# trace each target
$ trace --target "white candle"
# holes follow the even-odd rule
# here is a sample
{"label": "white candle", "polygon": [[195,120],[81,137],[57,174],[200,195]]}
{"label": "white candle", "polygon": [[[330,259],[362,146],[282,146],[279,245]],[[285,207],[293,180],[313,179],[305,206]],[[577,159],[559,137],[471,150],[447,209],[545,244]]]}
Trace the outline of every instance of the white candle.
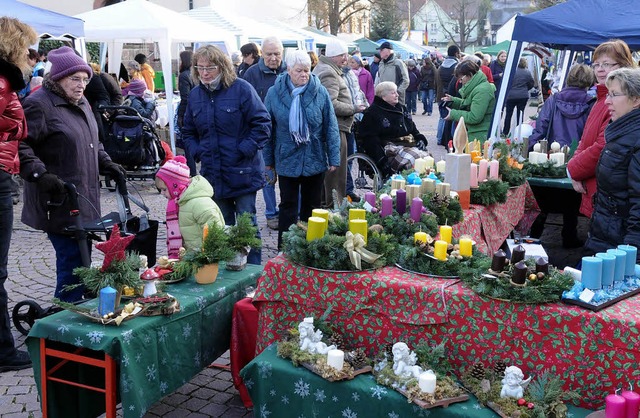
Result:
{"label": "white candle", "polygon": [[421,391],[426,393],[431,394],[435,393],[436,385],[436,375],[431,370],[427,370],[427,371],[420,374],[418,384],[419,382],[419,387]]}
{"label": "white candle", "polygon": [[561,147],[559,143],[554,141],[551,145],[551,151],[554,152],[554,153],[559,151]]}
{"label": "white candle", "polygon": [[533,151],[537,153],[541,152],[541,147],[540,143],[535,143],[533,147]]}
{"label": "white candle", "polygon": [[478,165],[474,163],[471,163],[470,167],[470,187],[474,188],[478,187]]}
{"label": "white candle", "polygon": [[560,152],[556,152],[549,155],[549,159],[554,162],[554,166],[560,166],[564,165],[564,154]]}
{"label": "white candle", "polygon": [[485,181],[487,177],[488,161],[482,158],[479,162],[478,181],[478,182],[482,182]]}
{"label": "white candle", "polygon": [[421,174],[425,172],[426,164],[426,163],[425,159],[421,158],[417,158],[415,161],[414,165],[414,169],[417,173]]}
{"label": "white candle", "polygon": [[489,178],[492,179],[498,179],[499,169],[499,161],[497,160],[492,160],[489,165]]}
{"label": "white candle", "polygon": [[433,168],[435,161],[433,157],[429,156],[425,157],[424,158],[424,159],[426,163],[426,168]]}
{"label": "white candle", "polygon": [[443,160],[441,160],[436,163],[436,171],[439,173],[444,173],[446,168],[446,162]]}
{"label": "white candle", "polygon": [[328,351],[327,358],[327,364],[332,367],[339,371],[343,370],[344,358],[344,353],[342,350],[334,349]]}

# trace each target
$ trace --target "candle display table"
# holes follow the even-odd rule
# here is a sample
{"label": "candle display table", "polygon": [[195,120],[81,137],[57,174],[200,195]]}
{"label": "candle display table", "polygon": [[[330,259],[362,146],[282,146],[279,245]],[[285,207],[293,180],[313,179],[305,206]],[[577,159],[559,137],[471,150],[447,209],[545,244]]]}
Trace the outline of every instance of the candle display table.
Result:
{"label": "candle display table", "polygon": [[[33,363],[34,377],[38,386],[44,416],[72,418],[97,416],[106,411],[108,417],[115,417],[115,404],[121,400],[123,417],[141,417],[150,405],[179,388],[228,349],[234,304],[244,297],[246,288],[254,285],[262,271],[262,266],[248,265],[245,270],[238,272],[228,271],[221,265],[217,280],[211,285],[198,285],[193,278],[167,286],[167,291],[178,299],[182,310],[169,316],[136,317],[117,326],[100,324],[70,311],[65,311],[37,320],[30,332],[26,342]],[[103,388],[103,394],[86,390],[89,386]]]}
{"label": "candle display table", "polygon": [[617,387],[627,387],[629,381],[636,381],[640,363],[640,296],[631,297],[597,313],[560,303],[539,305],[518,304],[481,297],[455,280],[432,279],[393,267],[387,267],[374,271],[336,273],[312,269],[290,263],[280,256],[269,261],[259,282],[254,303],[259,309],[257,352],[284,337],[289,328],[294,327],[305,317],[312,316],[319,318],[331,307],[326,321],[348,341],[365,347],[370,355],[377,353],[388,344],[403,340],[413,349],[423,340],[435,344],[445,341],[449,357],[455,370],[463,370],[480,360],[490,363],[498,358],[520,367],[527,373],[551,369],[564,380],[566,389],[575,391],[580,395],[579,406],[594,408],[603,406],[605,396]]}

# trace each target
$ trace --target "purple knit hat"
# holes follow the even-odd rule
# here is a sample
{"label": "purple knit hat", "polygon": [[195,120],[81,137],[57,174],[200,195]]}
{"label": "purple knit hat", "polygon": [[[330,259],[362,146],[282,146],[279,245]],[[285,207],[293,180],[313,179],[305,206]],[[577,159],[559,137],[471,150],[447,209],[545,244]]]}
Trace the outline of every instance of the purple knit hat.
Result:
{"label": "purple knit hat", "polygon": [[137,97],[141,98],[144,94],[147,86],[144,80],[138,79],[133,79],[128,86],[123,89],[123,94],[131,94]]}
{"label": "purple knit hat", "polygon": [[67,46],[63,46],[48,53],[47,58],[52,64],[51,69],[49,73],[52,80],[57,82],[63,78],[73,74],[79,71],[83,71],[87,73],[89,77],[92,77],[93,72],[90,66],[71,48]]}

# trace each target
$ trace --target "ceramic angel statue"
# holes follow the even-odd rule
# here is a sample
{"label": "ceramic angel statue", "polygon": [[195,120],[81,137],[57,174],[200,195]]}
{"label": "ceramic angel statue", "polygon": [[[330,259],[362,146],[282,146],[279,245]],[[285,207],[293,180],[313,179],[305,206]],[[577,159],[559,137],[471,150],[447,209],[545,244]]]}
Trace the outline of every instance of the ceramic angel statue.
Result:
{"label": "ceramic angel statue", "polygon": [[313,318],[305,318],[299,325],[298,327],[300,343],[300,350],[308,352],[312,354],[327,354],[329,350],[332,350],[338,348],[334,345],[326,346],[328,345],[321,341],[322,337],[322,332],[314,329]]}
{"label": "ceramic angel statue", "polygon": [[521,369],[515,366],[508,366],[503,374],[505,375],[501,383],[503,384],[500,396],[502,398],[510,397],[518,399],[523,397],[524,391],[532,378],[531,376],[526,380],[524,380],[524,375]]}
{"label": "ceramic angel statue", "polygon": [[418,378],[422,372],[422,368],[416,365],[416,354],[410,351],[407,345],[402,342],[398,342],[393,345],[392,350],[394,363],[393,366],[393,370],[396,375],[403,378]]}

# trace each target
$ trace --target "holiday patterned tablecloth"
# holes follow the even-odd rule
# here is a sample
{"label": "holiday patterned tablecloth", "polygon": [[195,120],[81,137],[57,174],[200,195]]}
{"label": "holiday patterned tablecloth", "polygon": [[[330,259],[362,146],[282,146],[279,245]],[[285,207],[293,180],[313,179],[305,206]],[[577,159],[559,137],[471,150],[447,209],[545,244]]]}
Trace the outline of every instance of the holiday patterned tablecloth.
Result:
{"label": "holiday patterned tablecloth", "polygon": [[[330,382],[302,367],[294,367],[289,360],[280,358],[276,355],[276,344],[269,347],[243,369],[241,373],[253,401],[255,417],[313,417],[320,416],[330,418],[392,418],[419,417],[442,418],[492,418],[498,415],[479,403],[472,395],[468,401],[452,404],[446,408],[437,407],[430,409],[423,409],[412,403],[408,403],[406,398],[393,389],[377,384],[371,374],[360,375],[350,381]],[[583,418],[593,411],[570,406],[569,413],[571,418]]]}
{"label": "holiday patterned tablecloth", "polygon": [[[332,305],[327,321],[349,344],[365,347],[371,356],[396,341],[404,341],[413,349],[423,340],[435,344],[445,341],[450,358],[456,370],[464,370],[478,360],[490,365],[499,358],[520,367],[527,373],[537,373],[546,368],[560,376],[565,381],[565,389],[576,391],[580,396],[578,405],[590,408],[602,407],[605,396],[616,388],[640,382],[640,296],[629,298],[597,313],[560,303],[539,305],[515,304],[481,297],[459,282],[426,278],[389,267],[368,273],[365,280],[360,281],[361,273],[327,273],[291,264],[281,256],[268,262],[259,282],[255,302],[259,309],[257,352],[283,337],[289,328],[294,327],[306,316],[320,317]],[[393,282],[393,290],[383,294],[368,291],[389,282]],[[331,283],[332,294],[339,297],[326,297],[316,283]],[[413,318],[408,322],[404,314],[396,314],[398,306]]]}
{"label": "holiday patterned tablecloth", "polygon": [[[138,317],[124,322],[119,326],[99,324],[73,312],[65,311],[40,319],[35,323],[27,339],[28,351],[33,362],[34,376],[40,392],[40,339],[44,338],[53,344],[66,343],[68,348],[81,347],[109,354],[116,361],[119,371],[118,386],[124,417],[142,417],[150,405],[180,387],[229,348],[232,310],[235,303],[244,297],[247,286],[254,286],[262,270],[261,266],[248,265],[244,271],[237,272],[227,271],[221,266],[216,282],[208,285],[198,285],[193,278],[167,286],[167,291],[180,301],[181,311],[169,316]],[[48,383],[49,416],[66,418],[96,416],[104,411],[104,396],[57,383]],[[82,366],[69,369],[64,374],[77,381],[103,379],[103,375],[92,368]]]}

